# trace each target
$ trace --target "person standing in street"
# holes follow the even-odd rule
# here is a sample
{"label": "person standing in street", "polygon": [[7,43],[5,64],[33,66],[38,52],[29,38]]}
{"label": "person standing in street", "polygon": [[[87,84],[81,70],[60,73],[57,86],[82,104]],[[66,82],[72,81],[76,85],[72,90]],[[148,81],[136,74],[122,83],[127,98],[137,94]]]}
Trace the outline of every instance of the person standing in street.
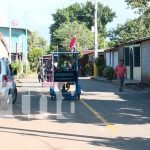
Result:
{"label": "person standing in street", "polygon": [[124,65],[124,60],[119,60],[119,64],[115,67],[114,77],[118,76],[117,77],[117,79],[119,79],[120,84],[119,91],[122,92],[123,91],[123,87],[125,78],[127,78],[127,70],[125,66]]}

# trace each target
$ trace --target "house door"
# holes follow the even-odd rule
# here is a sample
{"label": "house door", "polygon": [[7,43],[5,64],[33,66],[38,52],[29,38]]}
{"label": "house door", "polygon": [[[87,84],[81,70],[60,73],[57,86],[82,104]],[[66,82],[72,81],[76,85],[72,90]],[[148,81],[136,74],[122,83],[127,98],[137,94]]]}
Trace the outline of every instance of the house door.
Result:
{"label": "house door", "polygon": [[133,66],[134,64],[133,70],[134,74],[133,72],[133,79],[136,80],[141,81],[141,50],[140,46],[134,46],[133,49],[133,59],[134,57],[133,62]]}
{"label": "house door", "polygon": [[134,80],[133,79],[133,66],[134,68],[133,59],[133,49],[131,47],[130,52],[130,60],[129,58],[130,62],[129,60],[130,64],[130,79]]}
{"label": "house door", "polygon": [[141,50],[140,45],[130,45],[132,46],[124,47],[124,55],[125,65],[127,68],[127,78],[133,80],[141,81]]}
{"label": "house door", "polygon": [[127,78],[133,80],[141,81],[141,50],[140,45],[130,45],[132,46],[124,47],[124,55],[125,65],[127,68]]}

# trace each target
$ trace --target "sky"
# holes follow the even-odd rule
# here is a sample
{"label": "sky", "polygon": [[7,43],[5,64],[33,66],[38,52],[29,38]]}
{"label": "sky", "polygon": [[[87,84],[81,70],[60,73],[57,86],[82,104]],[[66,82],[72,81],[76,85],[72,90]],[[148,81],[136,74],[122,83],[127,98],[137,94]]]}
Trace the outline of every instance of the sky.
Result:
{"label": "sky", "polygon": [[[84,3],[88,0],[0,0],[0,26],[9,26],[9,14],[12,14],[10,16],[11,20],[17,20],[18,22],[18,27],[28,28],[31,31],[38,31],[42,37],[43,36],[48,42],[50,41],[49,28],[49,27],[53,22],[52,14],[56,12],[58,10],[56,9],[64,8],[76,2],[80,3]],[[129,9],[127,5],[124,1],[125,0],[97,0],[99,1],[103,4],[109,6],[112,10],[116,12],[117,17],[110,23],[107,26],[108,29],[117,27],[117,24],[121,24],[125,22],[126,20],[134,18],[138,16],[134,13],[134,10]],[[94,4],[94,0],[92,0],[93,2]],[[10,9],[10,13],[9,12]]]}

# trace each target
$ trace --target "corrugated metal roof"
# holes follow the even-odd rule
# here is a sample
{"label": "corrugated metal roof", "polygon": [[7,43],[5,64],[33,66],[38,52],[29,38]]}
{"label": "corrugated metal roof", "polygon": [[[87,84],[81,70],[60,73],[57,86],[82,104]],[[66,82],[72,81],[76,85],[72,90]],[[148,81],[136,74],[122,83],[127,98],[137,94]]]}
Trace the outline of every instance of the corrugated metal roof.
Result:
{"label": "corrugated metal roof", "polygon": [[117,44],[116,45],[116,46],[120,46],[124,45],[131,44],[139,43],[145,41],[150,40],[150,36],[149,36],[147,37],[146,37],[138,39],[132,40],[128,42]]}
{"label": "corrugated metal roof", "polygon": [[115,47],[119,46],[123,46],[128,45],[135,44],[145,41],[150,40],[150,39],[149,35],[148,37],[146,37],[138,39],[132,40],[128,42],[116,44],[113,48],[109,48],[104,50],[105,51],[115,51],[116,50]]}
{"label": "corrugated metal roof", "polygon": [[94,50],[83,50],[80,52],[84,55],[87,55],[94,54]]}

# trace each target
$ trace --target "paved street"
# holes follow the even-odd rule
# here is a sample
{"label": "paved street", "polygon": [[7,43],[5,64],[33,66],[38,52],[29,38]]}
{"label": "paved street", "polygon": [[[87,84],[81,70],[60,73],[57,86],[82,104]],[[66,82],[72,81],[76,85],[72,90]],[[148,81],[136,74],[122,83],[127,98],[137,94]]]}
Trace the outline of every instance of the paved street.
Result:
{"label": "paved street", "polygon": [[[18,84],[18,98],[16,103],[13,107],[13,115],[8,115],[0,117],[0,149],[4,150],[76,150],[80,149],[87,150],[148,150],[150,146],[150,93],[143,91],[134,91],[134,90],[125,88],[124,92],[120,93],[119,94],[117,85],[115,85],[85,78],[80,79],[80,82],[82,89],[81,101],[76,100],[74,101],[64,100],[60,106],[60,100],[56,101],[51,101],[48,92],[50,87],[46,86],[42,87],[40,82],[39,84],[36,76],[29,77],[31,78],[20,80],[23,82]],[[31,110],[30,114],[23,113],[22,106],[22,102],[27,106],[28,102],[22,101],[22,97],[29,94],[31,99],[31,105],[30,103]],[[39,108],[41,101],[47,103],[48,107],[45,107],[48,111]],[[61,94],[57,96],[61,99]],[[43,103],[43,109],[45,105]],[[61,105],[61,112],[60,108]]]}

